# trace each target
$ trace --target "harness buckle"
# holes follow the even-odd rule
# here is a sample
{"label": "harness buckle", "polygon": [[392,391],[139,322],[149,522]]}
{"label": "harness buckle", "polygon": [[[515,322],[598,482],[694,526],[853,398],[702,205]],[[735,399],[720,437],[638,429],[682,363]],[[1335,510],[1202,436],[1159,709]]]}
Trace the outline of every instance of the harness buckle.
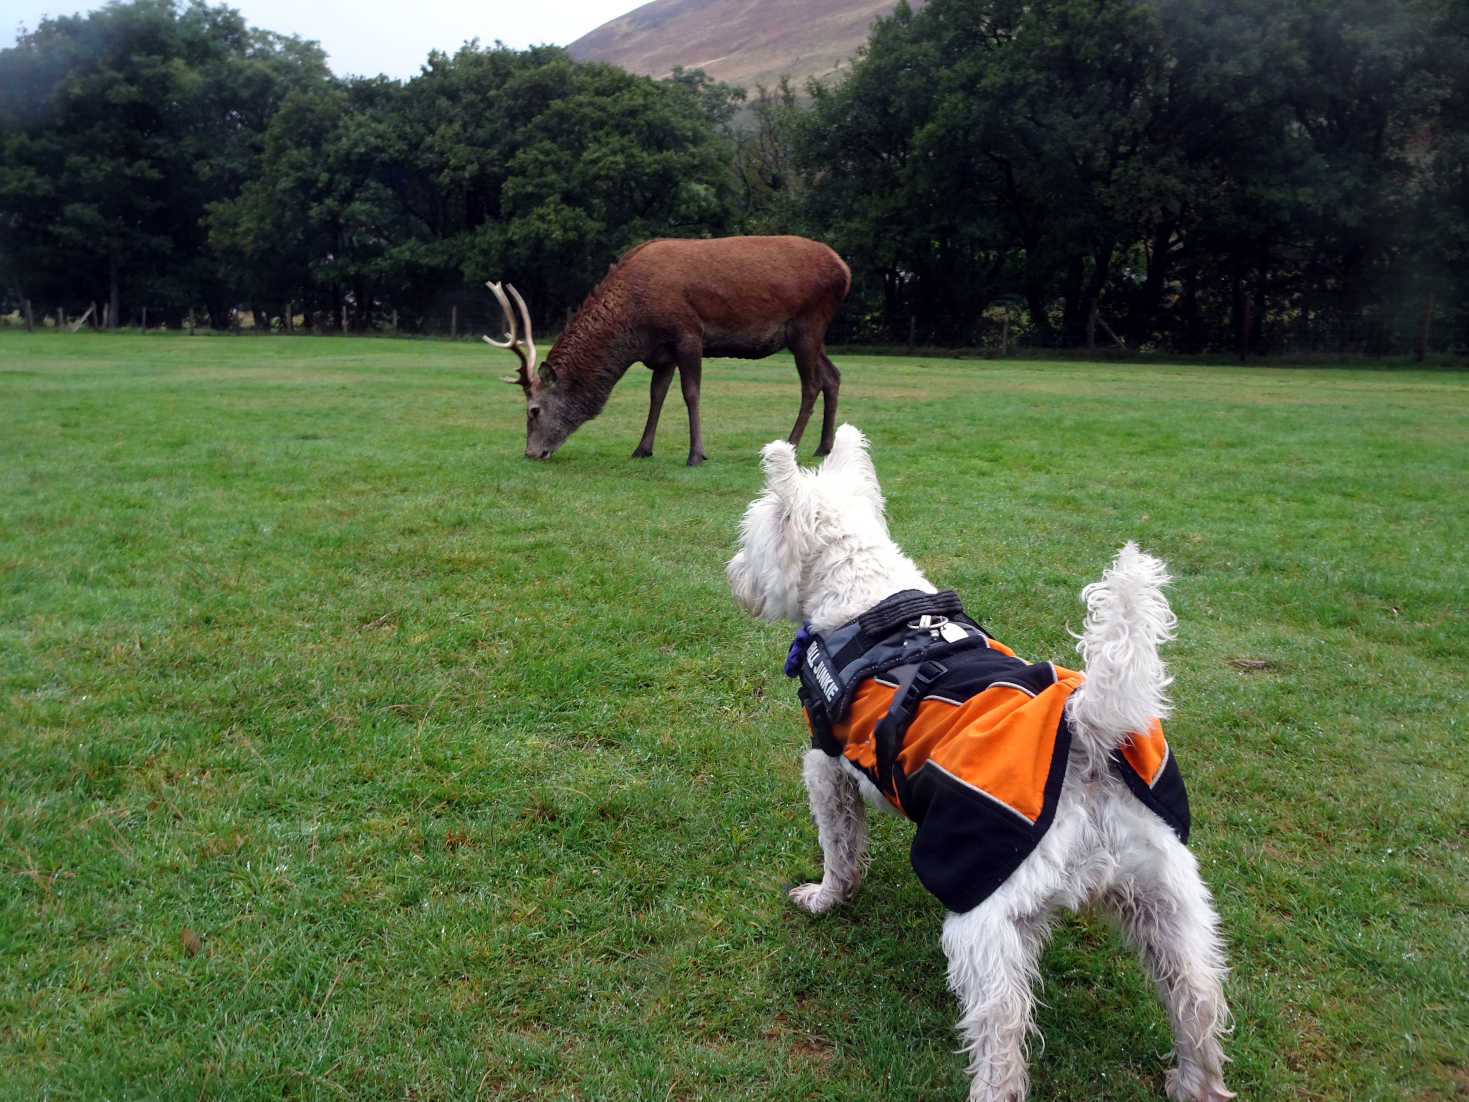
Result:
{"label": "harness buckle", "polygon": [[948,672],[948,667],[938,660],[927,660],[914,667],[909,667],[900,673],[899,685],[887,712],[877,723],[874,731],[879,789],[890,796],[895,793],[893,773],[902,740],[924,694],[930,686]]}

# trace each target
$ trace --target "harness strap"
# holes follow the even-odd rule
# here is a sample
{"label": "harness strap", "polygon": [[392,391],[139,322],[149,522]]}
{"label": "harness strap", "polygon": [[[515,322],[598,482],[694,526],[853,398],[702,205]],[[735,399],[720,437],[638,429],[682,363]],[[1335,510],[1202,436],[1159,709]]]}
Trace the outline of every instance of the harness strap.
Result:
{"label": "harness strap", "polygon": [[837,739],[824,702],[819,695],[814,694],[803,681],[798,687],[797,695],[806,715],[811,733],[811,744],[814,749],[820,750],[831,757],[841,757],[843,752],[843,744]]}
{"label": "harness strap", "polygon": [[963,607],[956,591],[950,589],[930,594],[908,589],[892,596],[860,615],[857,619],[861,632],[868,637],[881,638],[902,627],[909,621],[923,615],[942,615],[951,617],[963,613]]}
{"label": "harness strap", "polygon": [[874,737],[876,746],[877,778],[878,787],[886,795],[896,795],[893,773],[896,761],[905,734],[927,689],[949,670],[942,662],[929,660],[918,664],[909,664],[895,667],[887,672],[898,679],[898,686],[888,710],[875,726]]}

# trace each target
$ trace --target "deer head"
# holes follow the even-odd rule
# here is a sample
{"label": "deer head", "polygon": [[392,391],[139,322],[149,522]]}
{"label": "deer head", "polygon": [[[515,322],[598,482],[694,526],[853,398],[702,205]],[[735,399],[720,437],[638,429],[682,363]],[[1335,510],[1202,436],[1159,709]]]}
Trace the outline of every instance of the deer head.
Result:
{"label": "deer head", "polygon": [[501,306],[507,325],[506,340],[497,341],[486,335],[483,340],[494,347],[511,349],[521,361],[517,376],[502,376],[502,382],[520,385],[527,400],[527,441],[525,455],[530,458],[548,458],[564,441],[575,425],[568,423],[562,408],[563,402],[555,387],[556,375],[543,363],[537,372],[538,357],[533,339],[530,315],[522,297],[513,285],[487,282],[487,286]]}

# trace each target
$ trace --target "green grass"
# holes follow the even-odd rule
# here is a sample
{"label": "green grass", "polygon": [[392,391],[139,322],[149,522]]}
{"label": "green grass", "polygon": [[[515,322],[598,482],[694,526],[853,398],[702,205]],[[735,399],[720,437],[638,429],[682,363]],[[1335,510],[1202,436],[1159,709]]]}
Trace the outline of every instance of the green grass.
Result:
{"label": "green grass", "polygon": [[[803,728],[781,666],[789,631],[748,621],[730,602],[722,574],[743,508],[758,487],[757,448],[790,429],[798,392],[789,359],[709,365],[703,395],[707,465],[686,470],[683,412],[671,398],[654,459],[631,461],[647,400],[640,368],[548,464],[522,460],[523,405],[496,353],[464,342],[0,334],[0,1097],[8,1099],[946,1099],[966,1091],[937,937],[941,911],[907,869],[904,824],[877,822],[873,873],[855,904],[817,920],[795,912],[781,890],[819,867],[798,773]],[[1082,612],[1076,593],[1129,537],[1170,561],[1181,636],[1170,652],[1178,711],[1168,730],[1190,780],[1197,854],[1217,896],[1232,952],[1232,1087],[1251,1099],[1450,1099],[1468,1092],[1469,734],[1465,730],[1468,375],[1430,372],[843,358],[842,414],[869,433],[899,542],[1022,655],[1065,659]],[[1160,1099],[1168,1028],[1137,967],[1099,921],[1067,921],[1046,956],[1037,1099]]]}

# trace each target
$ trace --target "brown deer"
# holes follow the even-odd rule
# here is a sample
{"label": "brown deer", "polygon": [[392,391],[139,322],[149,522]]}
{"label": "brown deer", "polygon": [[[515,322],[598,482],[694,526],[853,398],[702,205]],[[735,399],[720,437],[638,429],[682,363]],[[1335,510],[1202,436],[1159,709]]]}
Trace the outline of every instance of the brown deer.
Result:
{"label": "brown deer", "polygon": [[825,332],[850,286],[849,266],[828,246],[793,235],[712,239],[655,239],[634,247],[618,261],[584,301],[538,369],[528,309],[513,286],[507,287],[515,308],[499,283],[486,284],[502,306],[508,326],[507,340],[486,342],[513,350],[522,362],[518,375],[504,380],[520,384],[527,398],[527,458],[548,458],[572,431],[601,412],[615,383],[639,360],[652,371],[649,418],[633,457],[651,456],[658,419],[676,367],[690,418],[689,466],[705,460],[698,409],[703,356],[759,359],[788,347],[793,352],[801,383],[801,405],[788,442],[798,444],[819,393],[823,399],[822,437],[815,455],[824,455],[832,448],[840,374],[825,353]]}

